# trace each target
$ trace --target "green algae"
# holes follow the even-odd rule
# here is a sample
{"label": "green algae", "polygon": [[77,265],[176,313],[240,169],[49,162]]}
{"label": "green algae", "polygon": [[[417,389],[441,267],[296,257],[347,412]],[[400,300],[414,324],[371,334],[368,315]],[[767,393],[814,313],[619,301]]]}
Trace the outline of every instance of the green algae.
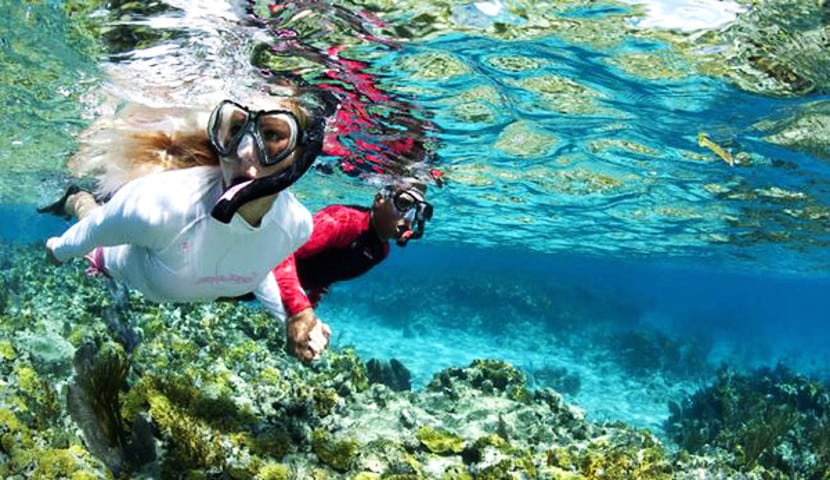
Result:
{"label": "green algae", "polygon": [[421,426],[416,433],[416,438],[428,451],[438,454],[458,454],[462,452],[465,444],[464,439],[453,433],[440,428],[435,428],[428,426]]}
{"label": "green algae", "polygon": [[353,480],[379,480],[381,477],[381,475],[376,473],[370,472],[358,472],[353,478]]}
{"label": "green algae", "polygon": [[225,447],[222,443],[220,433],[213,430],[207,422],[191,415],[184,409],[172,403],[168,398],[161,394],[156,393],[150,395],[147,399],[149,406],[149,412],[153,422],[158,426],[165,437],[176,440],[170,444],[171,450],[167,453],[162,470],[171,473],[184,469],[208,469],[224,466],[226,459]]}
{"label": "green algae", "polygon": [[347,347],[330,355],[332,371],[335,375],[332,379],[348,386],[356,393],[364,391],[369,388],[369,380],[364,362],[358,357],[356,351],[352,348]]}
{"label": "green algae", "polygon": [[335,407],[339,402],[340,398],[336,391],[332,388],[315,388],[312,393],[312,396],[315,407],[315,412],[321,417],[329,416],[333,411]]}
{"label": "green algae", "polygon": [[466,469],[459,465],[452,465],[444,471],[441,477],[441,480],[473,480],[473,475]]}
{"label": "green algae", "polygon": [[244,442],[253,453],[264,458],[282,459],[291,449],[292,441],[291,436],[284,426],[280,425],[274,425],[263,429],[256,433],[255,437],[247,436]]}
{"label": "green algae", "polygon": [[501,478],[508,478],[518,475],[533,478],[539,476],[532,451],[513,448],[503,433],[486,435],[479,438],[465,449],[462,455],[465,464],[474,465],[472,469],[476,478],[496,479]]}
{"label": "green algae", "polygon": [[328,466],[337,471],[342,472],[348,471],[352,467],[355,462],[359,447],[358,443],[353,439],[338,440],[334,439],[328,432],[319,429],[312,432],[311,444],[312,450],[317,456],[323,464]]}
{"label": "green algae", "polygon": [[289,468],[281,464],[269,464],[262,467],[254,478],[257,480],[291,480],[293,477]]}
{"label": "green algae", "polygon": [[50,435],[58,435],[55,430],[36,425],[31,428],[8,409],[0,408],[0,453],[6,461],[0,463],[0,476],[7,478],[23,475],[32,478],[50,479],[55,478],[86,479],[107,479],[112,478],[108,470],[77,442],[65,448],[51,448],[48,441]]}
{"label": "green algae", "polygon": [[[12,343],[7,340],[0,340],[0,361],[6,362],[14,360],[16,358],[17,354]],[[2,318],[0,318],[0,322],[2,322]]]}
{"label": "green algae", "polygon": [[[483,359],[473,361],[468,370],[454,369],[448,369],[446,373],[469,381],[472,386],[481,390],[486,393],[502,392],[510,399],[526,403],[530,398],[530,393],[526,386],[526,378],[525,374],[508,363],[500,360]],[[427,388],[437,388],[436,380],[442,383],[448,381],[437,376]]]}
{"label": "green algae", "polygon": [[36,467],[31,474],[32,478],[52,479],[59,478],[68,478],[72,480],[87,480],[105,478],[109,477],[88,471],[91,464],[91,455],[85,449],[78,445],[74,445],[66,449],[51,449],[44,452]]}

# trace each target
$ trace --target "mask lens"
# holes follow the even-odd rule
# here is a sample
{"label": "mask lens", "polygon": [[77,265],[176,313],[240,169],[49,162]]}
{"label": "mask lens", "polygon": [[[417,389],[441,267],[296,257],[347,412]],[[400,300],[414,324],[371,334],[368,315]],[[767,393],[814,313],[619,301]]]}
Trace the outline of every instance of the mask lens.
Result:
{"label": "mask lens", "polygon": [[299,129],[296,120],[293,116],[286,113],[266,113],[258,118],[258,133],[260,137],[268,165],[273,165],[286,157],[296,148]]}
{"label": "mask lens", "polygon": [[234,145],[244,130],[249,118],[249,112],[239,106],[232,103],[223,103],[213,114],[210,132],[214,142],[222,151],[221,153],[226,154]]}
{"label": "mask lens", "polygon": [[394,204],[397,210],[401,212],[401,213],[405,213],[414,208],[417,202],[415,198],[408,192],[400,192],[394,199]]}

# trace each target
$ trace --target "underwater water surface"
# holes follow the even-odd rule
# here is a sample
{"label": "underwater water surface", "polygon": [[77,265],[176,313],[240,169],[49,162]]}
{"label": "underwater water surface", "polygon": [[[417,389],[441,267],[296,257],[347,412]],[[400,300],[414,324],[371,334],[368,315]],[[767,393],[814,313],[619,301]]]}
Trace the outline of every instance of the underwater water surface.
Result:
{"label": "underwater water surface", "polygon": [[[35,207],[53,198],[71,178],[65,163],[78,148],[78,138],[93,120],[115,114],[126,101],[164,107],[204,104],[226,96],[241,96],[274,76],[289,75],[333,91],[343,104],[326,153],[291,190],[313,211],[331,203],[367,204],[381,183],[399,175],[427,180],[435,214],[422,240],[392,250],[389,260],[357,280],[335,285],[316,312],[333,327],[333,350],[353,348],[361,360],[398,360],[410,373],[414,392],[425,391],[440,372],[470,365],[475,359],[499,359],[522,371],[530,389],[552,388],[593,422],[620,421],[687,448],[698,443],[666,426],[683,402],[712,383],[725,368],[743,373],[782,365],[825,386],[830,379],[830,70],[826,53],[829,12],[826,2],[721,2],[705,1],[427,2],[243,1],[210,3],[170,0],[145,5],[132,2],[0,2],[6,13],[0,21],[0,166],[0,239],[9,246],[4,254],[0,354],[9,371],[2,385],[23,384],[19,356],[3,353],[4,340],[28,357],[61,367],[41,374],[66,384],[80,329],[113,330],[108,296],[99,279],[68,276],[75,302],[58,311],[54,267],[38,264],[38,246],[70,225],[66,220],[35,215]],[[161,314],[130,296],[136,317],[128,321],[135,363],[150,372],[149,349],[163,344],[158,321],[174,330],[190,322],[186,307],[164,306]],[[233,379],[254,373],[233,371],[236,352],[222,352],[221,361],[204,360],[220,346],[166,339]],[[201,322],[216,331],[216,343],[236,331],[208,313]],[[2,394],[3,405],[19,405],[23,395]],[[750,470],[768,459],[761,453],[745,462]],[[26,295],[30,288],[44,291],[42,302]],[[770,21],[788,34],[768,36]],[[270,365],[257,350],[248,360]],[[50,342],[64,349],[51,361]]]}

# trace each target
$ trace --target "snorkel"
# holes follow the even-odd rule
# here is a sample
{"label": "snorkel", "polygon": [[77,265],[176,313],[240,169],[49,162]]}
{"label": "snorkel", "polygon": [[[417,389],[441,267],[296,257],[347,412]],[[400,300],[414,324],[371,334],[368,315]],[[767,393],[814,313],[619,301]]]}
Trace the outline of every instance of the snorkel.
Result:
{"label": "snorkel", "polygon": [[[229,223],[237,211],[248,202],[277,193],[287,188],[305,174],[321,151],[326,121],[324,116],[320,115],[301,134],[297,144],[302,153],[288,168],[270,176],[244,181],[227,186],[225,191],[214,206],[211,212],[212,217],[223,223]],[[292,157],[289,156],[279,161],[283,162]]]}
{"label": "snorkel", "polygon": [[401,247],[405,247],[409,240],[418,239],[423,236],[426,221],[432,218],[432,206],[425,202],[421,202],[407,212],[404,218],[408,220],[409,228],[399,232],[396,244]]}

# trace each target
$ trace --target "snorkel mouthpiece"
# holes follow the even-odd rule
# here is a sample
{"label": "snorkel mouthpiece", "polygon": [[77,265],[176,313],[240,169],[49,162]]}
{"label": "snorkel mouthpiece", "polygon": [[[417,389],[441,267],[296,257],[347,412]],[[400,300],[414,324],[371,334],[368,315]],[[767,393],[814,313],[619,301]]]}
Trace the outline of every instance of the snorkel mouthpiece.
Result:
{"label": "snorkel mouthpiece", "polygon": [[229,187],[222,195],[211,211],[212,218],[228,225],[238,209],[248,202],[280,192],[286,189],[305,174],[321,151],[326,121],[325,117],[318,117],[312,124],[306,134],[305,142],[301,145],[302,149],[299,156],[289,167],[282,171],[269,176],[246,181]]}
{"label": "snorkel mouthpiece", "polygon": [[407,244],[409,240],[413,235],[414,233],[411,229],[407,229],[401,233],[396,241],[396,244],[400,247],[405,247]]}
{"label": "snorkel mouthpiece", "polygon": [[226,190],[214,206],[211,212],[212,217],[223,223],[228,224],[241,206],[249,202],[281,191],[288,187],[296,179],[280,174],[244,182],[233,186]]}
{"label": "snorkel mouthpiece", "polygon": [[426,221],[432,218],[432,206],[425,202],[422,202],[408,212],[404,218],[409,221],[409,228],[400,233],[396,243],[399,247],[405,247],[409,240],[422,238]]}

